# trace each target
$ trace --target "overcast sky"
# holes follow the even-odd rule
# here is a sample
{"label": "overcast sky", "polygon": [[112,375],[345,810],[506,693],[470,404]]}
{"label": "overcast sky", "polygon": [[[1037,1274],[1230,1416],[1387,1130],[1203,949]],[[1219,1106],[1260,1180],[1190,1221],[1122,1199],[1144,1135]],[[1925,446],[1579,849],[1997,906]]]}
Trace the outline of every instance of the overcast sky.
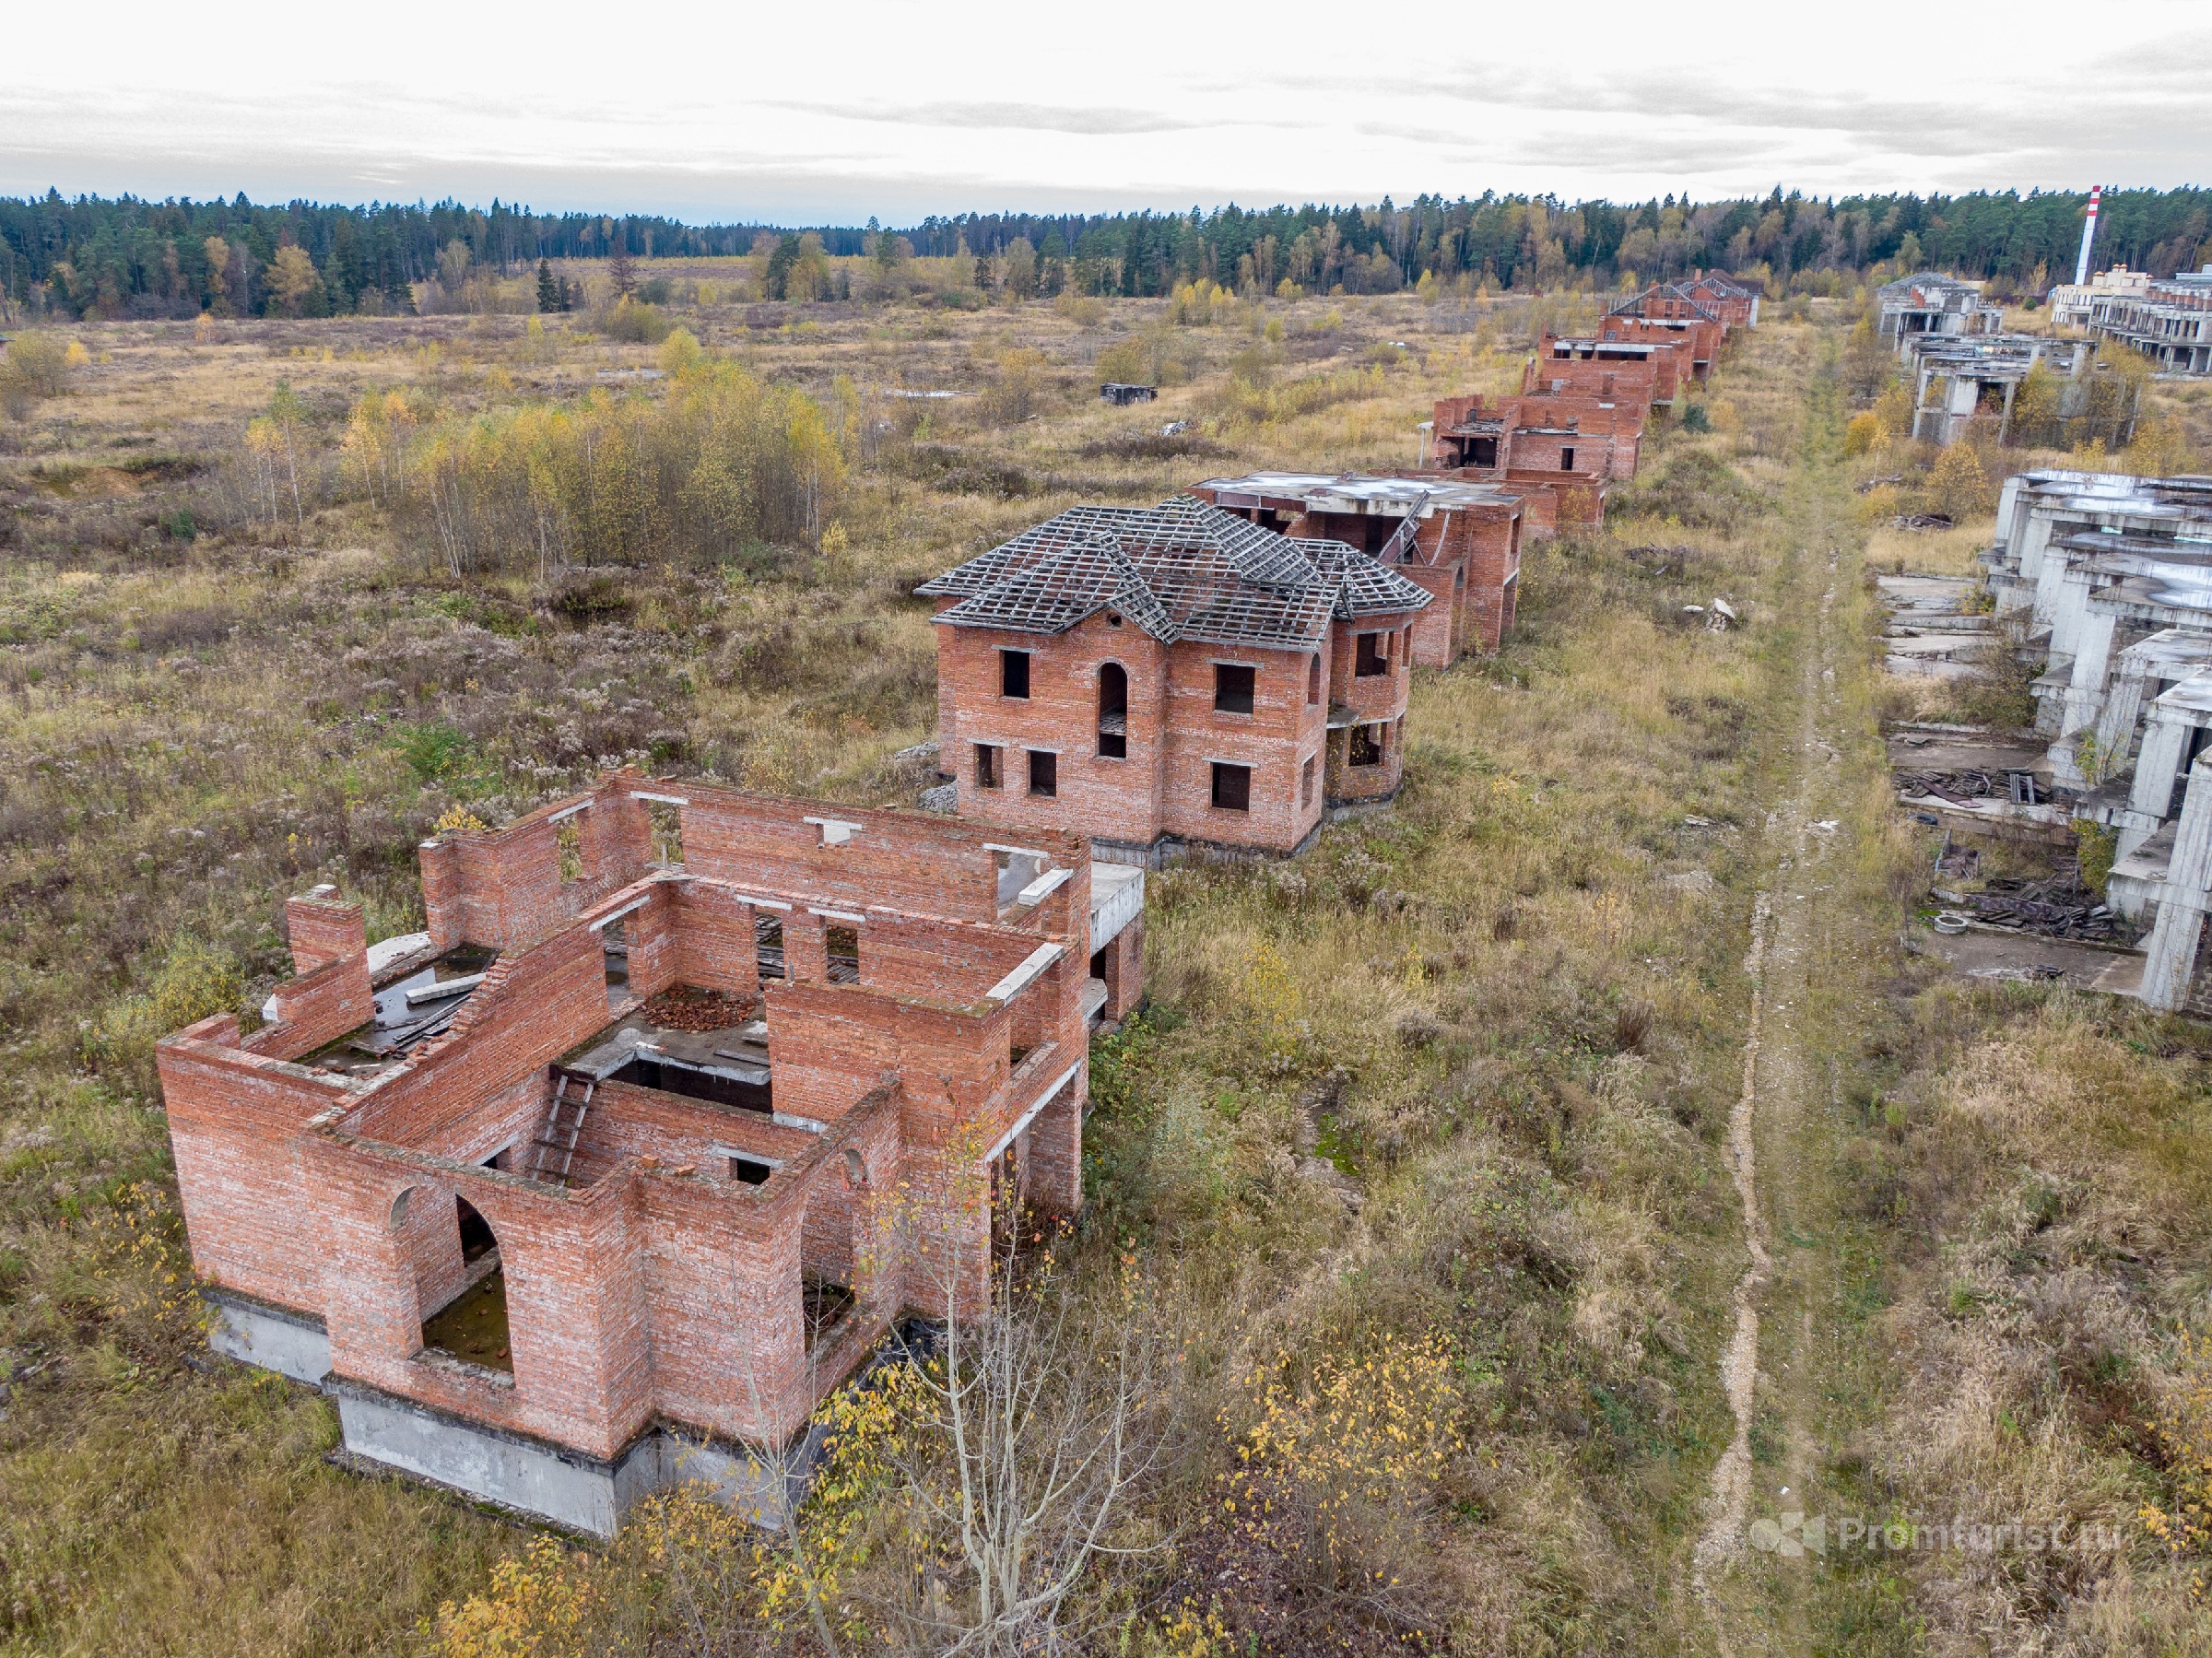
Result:
{"label": "overcast sky", "polygon": [[1760,194],[1778,182],[1814,193],[2197,182],[2212,178],[2212,5],[2178,3],[1850,6],[1784,1],[1562,5],[1155,4],[821,3],[503,7],[423,5],[32,6],[11,7],[0,97],[0,191],[366,199],[518,199],[538,208],[660,212],[697,220],[906,223],[935,211],[1161,207],[1547,191],[1566,198]]}

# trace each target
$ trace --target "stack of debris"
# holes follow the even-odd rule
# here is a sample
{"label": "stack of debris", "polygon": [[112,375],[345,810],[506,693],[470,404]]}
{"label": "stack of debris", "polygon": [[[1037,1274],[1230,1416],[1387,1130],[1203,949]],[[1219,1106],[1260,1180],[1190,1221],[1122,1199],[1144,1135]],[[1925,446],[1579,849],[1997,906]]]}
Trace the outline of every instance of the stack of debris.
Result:
{"label": "stack of debris", "polygon": [[1899,792],[1907,801],[1932,798],[1948,805],[1964,805],[1973,799],[2000,799],[2021,805],[2041,805],[2052,799],[2050,788],[2038,782],[2033,772],[2026,770],[1996,771],[1971,770],[1951,771],[1898,771],[1896,777]]}
{"label": "stack of debris", "polygon": [[1966,894],[1937,892],[1937,898],[1989,924],[2058,938],[2105,944],[2125,944],[2131,940],[2133,930],[2081,882],[2077,859],[2056,860],[2050,876],[2038,880],[1994,877],[1984,883],[1983,891]]}
{"label": "stack of debris", "polygon": [[1880,598],[1890,618],[1884,635],[1885,668],[1891,673],[1953,679],[1972,675],[1990,641],[1990,619],[1972,582],[1963,578],[1897,574],[1876,579]]}

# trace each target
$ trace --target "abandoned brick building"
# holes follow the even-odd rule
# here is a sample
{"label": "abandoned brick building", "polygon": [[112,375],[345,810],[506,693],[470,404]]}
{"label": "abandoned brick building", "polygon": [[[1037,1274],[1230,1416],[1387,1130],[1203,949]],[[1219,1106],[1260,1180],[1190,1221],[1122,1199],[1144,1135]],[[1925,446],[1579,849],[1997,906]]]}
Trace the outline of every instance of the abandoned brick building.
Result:
{"label": "abandoned brick building", "polygon": [[1430,473],[1328,476],[1317,474],[1258,473],[1240,477],[1212,479],[1192,486],[1191,494],[1286,535],[1340,541],[1359,549],[1429,593],[1433,603],[1415,618],[1412,660],[1417,666],[1448,668],[1468,651],[1495,651],[1514,619],[1525,503],[1509,487]]}
{"label": "abandoned brick building", "polygon": [[1559,336],[1547,334],[1540,337],[1537,349],[1524,364],[1523,393],[1534,392],[1540,385],[1619,401],[1641,402],[1647,413],[1652,406],[1672,406],[1678,398],[1688,352],[1681,341],[1671,337],[1663,341],[1628,340],[1614,336]]}
{"label": "abandoned brick building", "polygon": [[1042,523],[921,585],[917,593],[937,600],[940,767],[953,774],[959,814],[1024,833],[1052,826],[1088,834],[1099,857],[1150,865],[1192,844],[1288,853],[1302,847],[1331,810],[1389,800],[1400,783],[1413,629],[1430,594],[1359,549],[1335,541],[1285,536],[1187,495],[1149,509],[1077,508]]}
{"label": "abandoned brick building", "polygon": [[1599,337],[1653,342],[1677,341],[1688,358],[1690,377],[1698,383],[1705,383],[1717,361],[1730,326],[1720,312],[1686,284],[1667,284],[1652,286],[1612,309],[1600,323]]}
{"label": "abandoned brick building", "polygon": [[1525,534],[1547,537],[1561,529],[1602,524],[1606,497],[1619,464],[1632,476],[1639,442],[1633,411],[1602,406],[1603,399],[1562,394],[1502,396],[1474,394],[1438,400],[1425,435],[1423,457],[1428,465],[1463,479],[1500,484],[1524,501]]}
{"label": "abandoned brick building", "polygon": [[712,1480],[734,1503],[773,1516],[785,1487],[755,1448],[790,1445],[818,1402],[909,1308],[943,1313],[948,1273],[971,1300],[988,1274],[992,1234],[1022,1204],[1065,1214],[1077,1207],[1088,1021],[1120,1015],[1136,997],[1142,871],[1094,871],[1081,839],[1040,828],[1007,847],[975,827],[915,814],[826,807],[622,772],[497,831],[442,834],[419,851],[428,932],[369,950],[360,910],[321,890],[286,908],[297,976],[272,997],[272,1020],[249,1035],[226,1013],[165,1039],[158,1053],[193,1257],[218,1314],[217,1346],[333,1392],[351,1453],[582,1530],[608,1534],[635,1497],[676,1478]]}

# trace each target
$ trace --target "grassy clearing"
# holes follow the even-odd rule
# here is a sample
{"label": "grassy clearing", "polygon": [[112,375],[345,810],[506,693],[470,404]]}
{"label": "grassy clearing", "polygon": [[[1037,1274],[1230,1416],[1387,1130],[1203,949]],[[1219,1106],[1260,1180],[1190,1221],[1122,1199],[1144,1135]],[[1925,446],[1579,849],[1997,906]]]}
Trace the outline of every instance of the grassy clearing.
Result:
{"label": "grassy clearing", "polygon": [[[343,1652],[409,1650],[441,1603],[486,1590],[520,1535],[443,1499],[326,1467],[335,1423],[324,1402],[227,1369],[194,1370],[197,1335],[160,1288],[179,1257],[147,1041],[183,1009],[256,1005],[284,964],[272,923],[284,894],[331,878],[367,900],[374,936],[414,922],[413,843],[456,803],[496,823],[620,758],[874,803],[912,785],[894,756],[934,725],[931,637],[913,580],[1075,500],[1143,500],[1232,467],[1405,463],[1429,397],[1515,380],[1524,302],[1425,307],[1408,299],[1274,306],[1239,327],[1175,328],[1148,302],[943,314],[884,310],[766,333],[711,306],[685,321],[765,380],[833,398],[838,384],[972,392],[936,403],[889,399],[819,547],[735,545],[711,559],[454,579],[432,549],[347,486],[335,446],[361,394],[396,386],[458,415],[579,392],[653,352],[500,318],[310,323],[100,326],[79,389],[9,430],[10,564],[0,579],[0,928],[10,1080],[0,1108],[0,1330],[12,1376],[0,1442],[9,1638],[26,1650],[160,1651]],[[1711,1379],[1734,1236],[1718,1138],[1733,1092],[1744,916],[1780,683],[1800,645],[1782,556],[1805,386],[1826,330],[1788,323],[1752,336],[1714,388],[1715,432],[1653,439],[1655,475],[1730,479],[1723,511],[1649,517],[1530,556],[1520,628],[1500,656],[1417,681],[1408,788],[1395,814],[1334,830],[1299,864],[1182,869],[1152,888],[1152,1013],[1098,1053],[1088,1220],[1069,1264],[1101,1286],[1128,1256],[1174,1294],[1191,1332],[1178,1418],[1194,1424],[1145,1511],[1187,1531],[1130,1605],[1194,1606],[1234,1650],[1680,1650],[1687,1612],[1652,1586],[1694,1530],[1700,1481],[1727,1426]],[[1221,1505],[1221,1477],[1273,1405],[1239,1378],[1269,1367],[1296,1397],[1313,1358],[1431,1351],[1448,1358],[1406,1420],[1440,1424],[1456,1449],[1326,1535],[1239,1526]],[[302,513],[274,541],[226,491],[245,425],[282,377],[308,412]],[[1131,339],[1170,369],[1159,405],[1112,411],[1088,391],[1096,356]],[[667,1611],[620,1551],[606,1558],[631,1631]],[[134,479],[131,493],[43,488],[37,469],[86,465]],[[1683,625],[1719,592],[1749,623],[1725,635]],[[1271,1471],[1293,1497],[1336,1476],[1294,1460]],[[112,459],[143,452],[189,462],[132,474]]]}

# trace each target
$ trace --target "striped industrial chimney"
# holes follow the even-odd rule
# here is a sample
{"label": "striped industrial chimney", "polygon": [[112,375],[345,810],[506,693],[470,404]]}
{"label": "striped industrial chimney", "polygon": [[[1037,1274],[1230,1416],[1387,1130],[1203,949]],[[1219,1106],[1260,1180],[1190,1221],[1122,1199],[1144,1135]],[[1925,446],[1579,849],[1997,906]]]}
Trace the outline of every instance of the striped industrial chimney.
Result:
{"label": "striped industrial chimney", "polygon": [[2088,206],[2086,220],[2079,247],[2074,281],[2077,286],[2085,285],[2088,277],[2092,245],[2095,234],[2101,193],[2101,185],[2093,186]]}

